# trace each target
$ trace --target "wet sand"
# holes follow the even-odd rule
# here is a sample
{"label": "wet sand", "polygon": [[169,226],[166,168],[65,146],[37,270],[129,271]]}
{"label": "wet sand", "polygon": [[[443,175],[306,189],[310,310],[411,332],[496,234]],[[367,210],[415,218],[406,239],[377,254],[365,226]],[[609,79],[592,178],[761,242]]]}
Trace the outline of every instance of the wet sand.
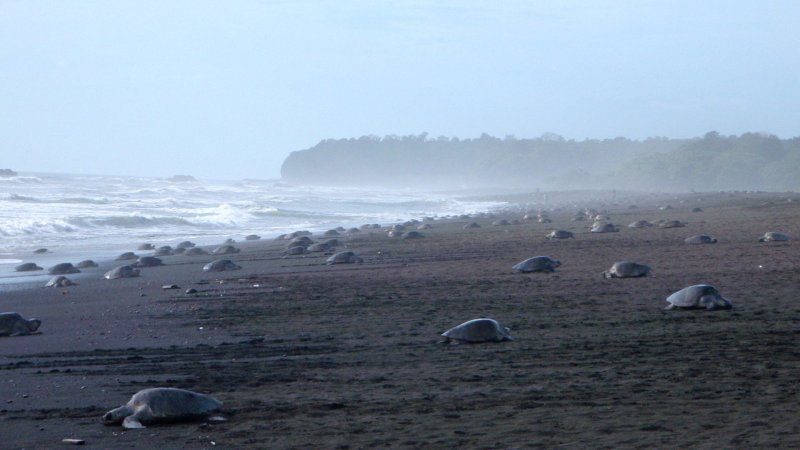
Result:
{"label": "wet sand", "polygon": [[[796,243],[757,243],[765,231],[783,231],[800,237],[800,202],[786,202],[786,194],[685,195],[671,200],[672,210],[657,209],[663,202],[594,206],[605,210],[621,229],[619,233],[589,234],[586,222],[573,222],[574,206],[550,213],[553,223],[491,226],[496,218],[521,219],[521,211],[476,219],[481,229],[461,229],[469,220],[436,221],[420,240],[392,239],[377,231],[339,238],[365,259],[363,264],[327,266],[323,255],[283,256],[285,242],[265,241],[239,243],[244,252],[231,257],[243,270],[208,275],[200,270],[212,257],[165,256],[166,266],[142,269],[142,277],[110,281],[100,278],[109,265],[82,273],[77,286],[60,289],[29,288],[2,292],[0,309],[42,319],[41,335],[0,338],[0,426],[4,448],[63,448],[62,438],[83,438],[88,448],[360,448],[388,446],[415,448],[800,448],[799,399],[800,341],[800,257]],[[99,422],[103,413],[126,402],[137,390],[158,386],[180,387],[209,394],[223,401],[227,422],[160,425],[131,431]],[[476,317],[491,317],[511,328],[515,341],[492,344],[441,344],[440,332]],[[690,284],[711,283],[735,304],[731,311],[664,311],[667,295]],[[627,259],[649,264],[654,270],[648,278],[604,280],[600,274],[614,262]],[[564,263],[555,273],[515,274],[510,266],[534,255],[548,255]],[[625,225],[639,219],[678,219],[689,223],[685,228],[630,229]],[[702,233],[715,236],[719,244],[685,246],[683,238]],[[553,228],[574,231],[575,239],[548,242],[543,236]],[[164,290],[161,285],[176,283],[182,289]],[[200,291],[192,296],[183,292],[190,286]]]}

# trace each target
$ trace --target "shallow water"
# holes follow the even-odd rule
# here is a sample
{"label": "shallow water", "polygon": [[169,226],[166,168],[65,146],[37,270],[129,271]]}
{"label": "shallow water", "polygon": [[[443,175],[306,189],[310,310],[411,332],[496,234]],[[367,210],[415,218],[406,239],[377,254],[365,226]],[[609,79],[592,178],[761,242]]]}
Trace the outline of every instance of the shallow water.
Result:
{"label": "shallow water", "polygon": [[[304,187],[292,186],[276,181],[172,181],[168,179],[50,174],[21,174],[20,176],[0,179],[0,283],[10,282],[12,278],[46,277],[46,271],[20,274],[13,269],[22,262],[35,262],[45,269],[59,262],[109,259],[124,251],[134,250],[140,243],[149,242],[155,245],[173,245],[188,238],[200,245],[218,244],[230,237],[238,240],[249,234],[258,234],[265,238],[300,229],[318,231],[340,226],[349,227],[369,223],[386,223],[428,216],[443,216],[485,211],[503,207],[503,203],[488,201],[462,201],[449,194],[436,194],[391,190]],[[47,248],[49,253],[33,254],[37,248]]]}

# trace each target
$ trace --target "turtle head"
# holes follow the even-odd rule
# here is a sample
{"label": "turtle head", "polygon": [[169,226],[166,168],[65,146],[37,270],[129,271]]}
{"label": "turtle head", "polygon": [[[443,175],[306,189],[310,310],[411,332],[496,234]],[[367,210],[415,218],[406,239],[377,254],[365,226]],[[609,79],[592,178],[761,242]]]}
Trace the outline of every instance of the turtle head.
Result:
{"label": "turtle head", "polygon": [[104,414],[102,418],[103,423],[107,425],[111,425],[121,423],[130,413],[129,409],[126,405],[111,410]]}
{"label": "turtle head", "polygon": [[34,332],[38,330],[38,329],[41,325],[41,321],[42,320],[33,318],[28,320],[28,325],[30,332]]}

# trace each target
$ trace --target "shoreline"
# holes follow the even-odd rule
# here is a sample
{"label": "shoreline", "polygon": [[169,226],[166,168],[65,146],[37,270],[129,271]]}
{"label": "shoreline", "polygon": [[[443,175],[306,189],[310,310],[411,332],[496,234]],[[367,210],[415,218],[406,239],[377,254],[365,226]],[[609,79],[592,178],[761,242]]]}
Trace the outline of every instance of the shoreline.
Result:
{"label": "shoreline", "polygon": [[[587,222],[572,222],[575,209],[570,206],[551,211],[552,224],[523,221],[518,225],[492,226],[495,219],[522,219],[519,209],[466,219],[436,220],[419,240],[391,239],[381,231],[342,236],[345,246],[364,258],[363,264],[325,265],[325,255],[284,256],[285,240],[237,241],[243,252],[230,256],[242,270],[209,274],[199,269],[214,257],[169,256],[162,267],[144,268],[139,278],[103,280],[107,266],[86,271],[76,286],[61,289],[37,288],[1,291],[2,309],[42,319],[41,334],[0,339],[0,426],[16,432],[5,440],[10,449],[59,447],[63,438],[85,439],[89,448],[313,448],[390,446],[399,447],[695,447],[699,446],[792,448],[800,444],[796,380],[800,373],[794,350],[800,306],[794,301],[800,263],[795,242],[758,244],[757,237],[770,229],[800,236],[800,202],[787,202],[785,194],[725,194],[683,194],[665,211],[661,199],[649,203],[606,205],[607,212],[622,229],[617,233],[588,233]],[[101,425],[100,416],[144,387],[176,386],[212,395],[223,402],[224,424],[182,423],[129,431]],[[688,284],[711,283],[735,303],[732,311],[663,311],[666,296]],[[510,328],[515,341],[495,344],[440,344],[440,332],[476,317],[491,317]],[[641,261],[654,267],[650,278],[605,281],[599,274],[622,258]],[[564,263],[552,274],[515,274],[510,266],[533,255],[549,255]],[[630,229],[625,225],[638,219],[677,219],[688,223],[683,229]],[[684,237],[704,232],[720,238],[716,245],[686,246]],[[575,232],[575,239],[548,242],[543,235],[557,227]],[[466,231],[462,225],[475,220],[482,228]],[[174,282],[180,289],[161,289]]]}

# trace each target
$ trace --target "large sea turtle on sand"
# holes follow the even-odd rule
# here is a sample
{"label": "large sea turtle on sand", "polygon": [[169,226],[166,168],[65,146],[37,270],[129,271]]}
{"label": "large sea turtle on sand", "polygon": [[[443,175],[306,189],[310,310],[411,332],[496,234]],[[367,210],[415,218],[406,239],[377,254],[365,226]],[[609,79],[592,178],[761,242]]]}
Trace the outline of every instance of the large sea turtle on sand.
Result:
{"label": "large sea turtle on sand", "polygon": [[667,220],[659,224],[659,228],[674,228],[685,227],[686,223],[676,220]]}
{"label": "large sea turtle on sand", "polygon": [[111,280],[113,279],[137,277],[141,274],[139,270],[130,265],[124,265],[115,268],[109,271],[104,274],[104,278]]}
{"label": "large sea turtle on sand", "polygon": [[188,248],[185,252],[185,255],[190,256],[196,256],[207,255],[210,253],[209,252],[201,248],[197,247],[190,247],[192,248]]}
{"label": "large sea turtle on sand", "polygon": [[334,247],[324,242],[321,243],[316,243],[311,245],[306,248],[306,251],[311,252],[325,252],[333,249]]}
{"label": "large sea turtle on sand", "polygon": [[43,270],[43,268],[39,266],[34,263],[24,263],[15,267],[15,271],[20,272],[36,271]]}
{"label": "large sea turtle on sand", "polygon": [[401,236],[404,239],[416,239],[423,238],[424,234],[418,231],[415,231],[411,230],[413,231],[408,231],[403,233]]}
{"label": "large sea turtle on sand", "polygon": [[16,336],[33,334],[37,331],[41,324],[41,320],[37,319],[24,319],[20,314],[13,312],[0,313],[0,336]]}
{"label": "large sea turtle on sand", "polygon": [[707,235],[695,235],[687,238],[683,241],[687,244],[712,244],[717,243],[717,239]]}
{"label": "large sea turtle on sand", "polygon": [[190,241],[183,241],[178,244],[177,243],[177,248],[186,248],[186,249],[195,247],[197,245],[196,244]]}
{"label": "large sea turtle on sand", "polygon": [[71,263],[67,262],[65,263],[60,263],[53,266],[48,269],[48,273],[52,275],[60,275],[76,273],[80,273],[80,270]]}
{"label": "large sea turtle on sand", "polygon": [[652,269],[647,265],[629,261],[621,261],[619,262],[615,262],[608,271],[603,272],[603,276],[608,279],[613,278],[627,278],[647,276]]}
{"label": "large sea turtle on sand", "polygon": [[223,255],[239,253],[241,250],[231,245],[223,245],[211,251],[213,255]]}
{"label": "large sea turtle on sand", "polygon": [[364,260],[351,251],[345,251],[334,254],[325,261],[330,265],[335,264],[360,263]]}
{"label": "large sea turtle on sand", "polygon": [[151,243],[142,243],[144,244],[140,244],[137,248],[137,250],[145,251],[148,250],[154,250],[155,248],[153,244]]}
{"label": "large sea turtle on sand", "polygon": [[757,241],[762,242],[785,241],[790,241],[792,237],[788,234],[780,232],[767,232]]}
{"label": "large sea turtle on sand", "polygon": [[245,240],[252,241],[259,240],[262,238],[258,235],[254,234],[250,234],[250,235],[245,236]]}
{"label": "large sea turtle on sand", "polygon": [[163,265],[163,261],[161,259],[154,256],[143,256],[138,259],[136,263],[133,264],[133,267],[141,268],[146,267],[154,267]]}
{"label": "large sea turtle on sand", "polygon": [[628,225],[629,228],[642,228],[655,226],[653,224],[646,220],[638,220]]}
{"label": "large sea turtle on sand", "polygon": [[142,390],[133,395],[126,405],[108,411],[102,418],[103,424],[112,425],[121,423],[125,429],[137,429],[156,422],[173,422],[194,420],[207,418],[220,409],[223,403],[206,395],[187,390],[174,388],[152,388]]}
{"label": "large sea turtle on sand", "polygon": [[511,341],[513,340],[509,329],[500,325],[496,320],[488,318],[481,318],[468,321],[446,331],[442,335],[447,343],[453,340],[470,343]]}
{"label": "large sea turtle on sand", "polygon": [[550,240],[557,239],[565,239],[574,238],[574,234],[571,232],[564,230],[553,230],[545,236],[545,238]]}
{"label": "large sea turtle on sand", "polygon": [[92,260],[83,260],[76,264],[76,267],[80,269],[98,267],[98,264]]}
{"label": "large sea turtle on sand", "polygon": [[463,229],[469,229],[480,228],[480,226],[479,224],[475,222],[472,222],[463,226]]}
{"label": "large sea turtle on sand", "polygon": [[203,271],[208,272],[218,272],[232,270],[238,270],[242,267],[238,265],[227,259],[219,259],[206,264],[202,269]]}
{"label": "large sea turtle on sand", "polygon": [[306,246],[302,245],[298,245],[294,246],[290,246],[284,251],[284,255],[303,255],[307,253],[309,253]]}
{"label": "large sea turtle on sand", "polygon": [[158,248],[157,248],[153,254],[152,256],[171,256],[175,254],[175,250],[170,246],[162,246]]}
{"label": "large sea turtle on sand", "polygon": [[512,269],[517,272],[523,273],[540,272],[554,272],[557,267],[561,266],[561,262],[546,256],[534,256],[536,257],[529,258],[513,266]]}
{"label": "large sea turtle on sand", "polygon": [[139,256],[132,252],[125,252],[118,256],[115,260],[119,261],[126,260],[134,260],[138,258]]}
{"label": "large sea turtle on sand", "polygon": [[721,309],[728,309],[732,308],[732,303],[723,297],[716,288],[710,285],[701,284],[687,287],[680,290],[670,295],[666,300],[669,304],[665,309],[669,310],[680,308],[704,308],[708,310]]}
{"label": "large sea turtle on sand", "polygon": [[70,279],[63,275],[53,276],[44,287],[65,287],[75,285]]}
{"label": "large sea turtle on sand", "polygon": [[611,223],[594,223],[590,231],[592,233],[601,233],[618,232],[619,228],[615,226]]}

